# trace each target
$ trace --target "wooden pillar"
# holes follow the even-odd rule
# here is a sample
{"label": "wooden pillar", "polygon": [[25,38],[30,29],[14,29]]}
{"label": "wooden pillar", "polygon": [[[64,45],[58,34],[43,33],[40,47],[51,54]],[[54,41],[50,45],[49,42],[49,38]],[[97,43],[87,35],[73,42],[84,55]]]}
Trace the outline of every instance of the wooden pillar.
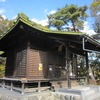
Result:
{"label": "wooden pillar", "polygon": [[88,56],[88,52],[85,52],[86,61],[86,65],[87,73],[86,72],[87,76],[87,84],[89,84],[89,65]]}
{"label": "wooden pillar", "polygon": [[72,65],[73,63],[72,67],[73,65],[73,72],[76,77],[78,75],[77,70],[77,58],[76,54],[73,54],[73,58],[72,63],[73,61]]}
{"label": "wooden pillar", "polygon": [[24,88],[25,84],[23,82],[22,85],[21,93],[24,94]]}
{"label": "wooden pillar", "polygon": [[38,92],[41,92],[41,82],[39,80],[38,85]]}
{"label": "wooden pillar", "polygon": [[68,88],[71,88],[71,84],[70,75],[70,55],[69,48],[70,47],[66,46],[66,62],[67,74],[67,81],[68,83],[67,84]]}
{"label": "wooden pillar", "polygon": [[13,82],[11,80],[11,92],[13,89]]}
{"label": "wooden pillar", "polygon": [[3,81],[3,88],[5,88],[5,81]]}

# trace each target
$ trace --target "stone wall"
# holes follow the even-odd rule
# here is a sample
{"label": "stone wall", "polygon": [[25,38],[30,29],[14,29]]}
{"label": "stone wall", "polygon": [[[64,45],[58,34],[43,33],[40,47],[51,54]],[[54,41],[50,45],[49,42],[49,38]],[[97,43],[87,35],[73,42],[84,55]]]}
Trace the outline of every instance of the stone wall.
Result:
{"label": "stone wall", "polygon": [[43,92],[45,93],[32,94],[26,95],[28,94],[24,95],[26,94],[17,96],[16,94],[14,95],[9,95],[9,93],[7,94],[0,94],[0,100],[79,100],[81,99],[77,96],[71,97],[70,95],[66,94],[59,93],[55,92]]}

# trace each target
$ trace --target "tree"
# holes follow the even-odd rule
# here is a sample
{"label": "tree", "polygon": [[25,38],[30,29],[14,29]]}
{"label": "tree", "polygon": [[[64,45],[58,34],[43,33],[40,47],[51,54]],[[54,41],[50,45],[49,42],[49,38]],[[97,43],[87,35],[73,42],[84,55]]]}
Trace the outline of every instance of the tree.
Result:
{"label": "tree", "polygon": [[100,11],[100,0],[94,0],[90,7],[91,13],[91,14],[93,17],[97,16],[97,15]]}
{"label": "tree", "polygon": [[61,27],[66,24],[65,23],[62,19],[61,17],[62,17],[60,10],[57,10],[59,11],[53,14],[48,15],[49,25],[50,28],[51,26],[55,27],[59,30],[61,30]]}
{"label": "tree", "polygon": [[100,31],[100,0],[93,0],[95,1],[91,4],[90,8],[91,12],[91,16],[93,17],[95,21],[93,27],[94,25],[94,29],[98,34]]}
{"label": "tree", "polygon": [[13,25],[13,21],[11,20],[9,21],[8,19],[4,19],[0,14],[0,38],[2,36],[4,32],[5,32]]}
{"label": "tree", "polygon": [[93,26],[94,26],[94,30],[98,33],[100,33],[100,15],[99,15],[95,18],[95,22]]}
{"label": "tree", "polygon": [[61,30],[62,26],[67,25],[70,23],[72,23],[73,29],[75,32],[76,30],[76,28],[83,28],[80,26],[83,26],[83,20],[86,19],[87,15],[86,13],[87,7],[88,6],[79,7],[75,5],[71,4],[73,5],[66,5],[65,7],[58,9],[56,13],[48,15],[49,25],[49,27],[52,26],[56,27],[58,30]]}

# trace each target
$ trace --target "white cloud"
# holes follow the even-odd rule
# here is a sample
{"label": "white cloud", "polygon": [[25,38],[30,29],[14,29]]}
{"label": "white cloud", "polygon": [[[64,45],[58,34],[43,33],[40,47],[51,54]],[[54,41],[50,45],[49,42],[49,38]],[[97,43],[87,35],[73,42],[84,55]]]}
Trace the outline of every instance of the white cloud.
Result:
{"label": "white cloud", "polygon": [[14,15],[12,19],[16,19],[17,17],[17,15],[15,15],[15,17]]}
{"label": "white cloud", "polygon": [[0,9],[0,14],[5,20],[6,18],[7,17],[3,14],[6,12],[4,9]]}
{"label": "white cloud", "polygon": [[5,10],[4,9],[0,9],[0,15],[4,14],[5,12]]}
{"label": "white cloud", "polygon": [[7,0],[0,0],[0,2],[5,2]]}
{"label": "white cloud", "polygon": [[[31,19],[32,21],[42,25],[43,26],[47,26],[48,24],[48,18],[46,17],[45,19],[39,20],[37,18],[33,18]],[[53,14],[57,11],[55,10],[51,10],[53,11],[48,12],[48,9],[45,9],[44,12],[46,15]]]}
{"label": "white cloud", "polygon": [[86,20],[84,23],[84,29],[80,31],[87,34],[88,35],[93,35],[97,33],[95,32],[94,31],[94,30],[89,27],[89,24]]}
{"label": "white cloud", "polygon": [[52,10],[47,14],[52,14],[56,13],[56,10]]}
{"label": "white cloud", "polygon": [[47,15],[56,13],[56,10],[47,11],[49,10],[47,8],[46,10],[45,8],[44,13]]}
{"label": "white cloud", "polygon": [[49,25],[48,24],[48,19],[47,18],[42,20],[39,20],[35,18],[31,19],[32,21],[42,25],[43,26]]}
{"label": "white cloud", "polygon": [[4,15],[1,16],[5,19],[8,18]]}

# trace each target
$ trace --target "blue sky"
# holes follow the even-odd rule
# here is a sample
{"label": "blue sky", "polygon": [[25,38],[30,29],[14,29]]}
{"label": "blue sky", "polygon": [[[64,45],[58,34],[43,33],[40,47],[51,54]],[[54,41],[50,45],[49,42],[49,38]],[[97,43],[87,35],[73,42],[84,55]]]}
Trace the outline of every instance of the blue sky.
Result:
{"label": "blue sky", "polygon": [[[47,22],[47,14],[55,12],[57,9],[58,8],[64,7],[66,4],[71,5],[69,4],[74,4],[79,6],[83,6],[86,5],[90,6],[90,4],[94,1],[92,0],[0,0],[0,15],[1,15],[6,18],[11,19],[15,18],[16,17],[18,13],[23,12],[28,16],[29,16],[30,19],[39,23],[42,23],[44,26]],[[89,23],[89,26],[91,22],[90,17],[87,22],[88,25]],[[87,12],[89,15],[89,10]]]}
{"label": "blue sky", "polygon": [[29,16],[31,18],[33,17],[39,19],[44,19],[46,15],[46,13],[52,11],[52,10],[56,10],[57,8],[65,6],[67,4],[75,4],[79,6],[89,5],[88,6],[92,3],[93,0],[0,0],[0,10],[4,10],[3,14],[5,14],[7,18],[11,19],[18,14],[18,13],[23,12]]}

